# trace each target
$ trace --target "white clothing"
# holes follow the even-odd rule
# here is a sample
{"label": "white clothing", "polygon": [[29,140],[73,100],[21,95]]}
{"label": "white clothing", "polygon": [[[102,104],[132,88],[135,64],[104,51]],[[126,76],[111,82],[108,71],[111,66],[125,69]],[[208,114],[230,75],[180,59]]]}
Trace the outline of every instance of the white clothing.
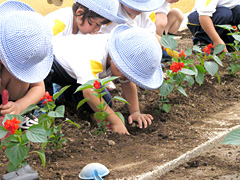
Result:
{"label": "white clothing", "polygon": [[240,5],[240,0],[196,0],[195,5],[193,9],[193,11],[197,11],[199,15],[204,15],[212,17],[213,13],[215,12],[217,7],[223,6],[228,8],[231,9],[237,6],[238,5]]}
{"label": "white clothing", "polygon": [[[156,27],[154,23],[150,18],[149,15],[151,14],[148,12],[143,12],[135,17],[133,20],[128,14],[120,2],[119,6],[118,13],[119,14],[125,17],[128,21],[127,20],[126,24],[132,27],[141,27],[147,29],[151,30],[149,31],[155,33],[156,31]],[[112,22],[109,24],[103,25],[100,30],[99,32],[102,33],[110,33],[118,24],[114,22]]]}
{"label": "white clothing", "polygon": [[[53,35],[56,36],[62,36],[71,35],[73,30],[73,12],[71,7],[67,7],[65,8],[61,8],[46,15],[45,18],[50,27],[53,29]],[[80,30],[78,33],[81,34]]]}
{"label": "white clothing", "polygon": [[170,6],[171,4],[166,1],[165,1],[163,5],[156,10],[155,9],[155,13],[164,13],[165,15],[169,15],[168,14],[170,11]]}
{"label": "white clothing", "polygon": [[87,34],[85,35],[76,35],[62,36],[54,37],[52,42],[53,46],[53,53],[55,57],[58,62],[62,67],[72,78],[77,80],[77,83],[82,84],[86,83],[89,80],[111,76],[111,72],[110,68],[106,69],[107,60],[108,52],[108,39],[111,34],[97,34],[93,35]]}

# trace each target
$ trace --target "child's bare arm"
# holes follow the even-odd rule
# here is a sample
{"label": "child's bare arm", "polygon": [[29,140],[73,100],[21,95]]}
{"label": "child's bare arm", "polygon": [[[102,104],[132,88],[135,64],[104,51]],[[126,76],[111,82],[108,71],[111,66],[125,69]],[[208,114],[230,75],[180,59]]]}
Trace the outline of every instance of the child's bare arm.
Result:
{"label": "child's bare arm", "polygon": [[[113,132],[121,134],[128,134],[129,136],[129,133],[126,128],[122,121],[121,120],[115,113],[108,105],[106,105],[105,110],[109,115],[107,119],[111,124],[111,125]],[[85,89],[84,91],[83,89],[83,94],[84,98],[88,98],[91,100],[87,101],[89,105],[94,112],[98,112],[99,110],[96,106],[100,104],[100,102],[99,98],[93,95],[93,92],[95,92],[90,90],[92,89]],[[104,103],[104,100],[103,101]]]}
{"label": "child's bare arm", "polygon": [[38,103],[40,99],[40,98],[44,96],[45,88],[44,83],[42,80],[41,82],[32,84],[30,84],[30,87],[26,94],[21,98],[15,101],[16,102],[10,101],[5,105],[2,105],[0,106],[1,110],[1,114],[19,114],[29,106],[29,105]]}
{"label": "child's bare arm", "polygon": [[130,124],[134,121],[137,121],[139,126],[139,128],[142,128],[144,126],[145,129],[148,125],[149,124],[150,126],[153,119],[153,117],[149,114],[143,114],[140,112],[139,105],[138,97],[137,92],[137,88],[135,84],[129,81],[130,82],[124,83],[122,83],[122,86],[124,97],[129,103],[130,105],[128,106],[130,114],[128,120]]}
{"label": "child's bare arm", "polygon": [[[200,15],[199,18],[200,23],[203,29],[207,34],[209,37],[213,42],[214,47],[218,44],[223,44],[225,45],[224,41],[221,38],[217,32],[210,17],[205,15]],[[224,52],[227,52],[227,50],[225,46]]]}

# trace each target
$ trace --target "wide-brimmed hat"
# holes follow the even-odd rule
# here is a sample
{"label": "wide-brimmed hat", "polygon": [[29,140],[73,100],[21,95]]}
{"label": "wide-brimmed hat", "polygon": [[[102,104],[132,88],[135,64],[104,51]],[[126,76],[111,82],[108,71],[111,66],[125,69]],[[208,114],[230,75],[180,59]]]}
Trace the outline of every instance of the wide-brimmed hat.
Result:
{"label": "wide-brimmed hat", "polygon": [[119,2],[128,7],[132,9],[137,11],[146,12],[153,11],[157,9],[161,6],[162,6],[165,1],[166,0],[119,0]]}
{"label": "wide-brimmed hat", "polygon": [[24,3],[19,1],[6,1],[0,5],[0,59],[7,70],[13,75],[20,80],[27,83],[36,83],[42,81],[48,74],[51,68],[53,60],[53,49],[51,44],[52,36],[52,31],[46,23],[42,15],[34,11],[31,7]]}
{"label": "wide-brimmed hat", "polygon": [[117,0],[74,0],[74,1],[79,3],[88,8],[96,13],[109,20],[117,23],[120,24],[126,23],[127,19],[119,14],[118,15],[119,1]]}
{"label": "wide-brimmed hat", "polygon": [[161,64],[162,51],[159,43],[157,39],[154,34],[150,32],[143,28],[137,27],[130,27],[126,25],[120,25],[115,28],[111,34],[109,41],[109,53],[113,61],[116,66],[125,77],[137,85],[145,89],[156,89],[160,87],[163,81],[163,76]]}

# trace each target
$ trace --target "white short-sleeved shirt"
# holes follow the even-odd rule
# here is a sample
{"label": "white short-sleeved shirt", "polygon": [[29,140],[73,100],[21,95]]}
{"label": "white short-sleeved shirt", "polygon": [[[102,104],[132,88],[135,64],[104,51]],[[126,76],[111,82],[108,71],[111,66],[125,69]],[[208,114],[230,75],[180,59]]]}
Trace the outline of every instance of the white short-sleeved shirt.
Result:
{"label": "white short-sleeved shirt", "polygon": [[77,83],[82,84],[86,83],[89,80],[111,76],[111,72],[110,68],[106,69],[107,60],[108,52],[108,41],[110,34],[103,34],[89,35],[91,34],[84,35],[78,34],[80,35],[58,36],[53,38],[53,52],[58,62],[63,68],[72,78],[77,80]]}
{"label": "white short-sleeved shirt", "polygon": [[156,10],[155,9],[155,13],[163,13],[167,15],[168,15],[168,14],[170,11],[170,6],[171,4],[166,1],[165,1],[163,5]]}
{"label": "white short-sleeved shirt", "polygon": [[238,5],[240,5],[240,0],[196,0],[195,5],[193,9],[193,11],[197,11],[199,14],[200,15],[204,15],[212,17],[213,13],[215,12],[217,7],[223,6],[228,8],[231,9],[237,6]]}
{"label": "white short-sleeved shirt", "polygon": [[[71,7],[65,7],[67,8],[62,8],[52,12],[46,15],[45,18],[50,27],[53,29],[53,35],[56,36],[62,36],[71,35],[73,30],[73,12]],[[80,30],[78,33],[81,34]]]}
{"label": "white short-sleeved shirt", "polygon": [[[127,18],[127,20],[126,24],[132,27],[141,27],[147,29],[151,30],[149,31],[155,33],[156,31],[156,27],[154,23],[150,18],[149,15],[151,14],[148,12],[143,12],[135,17],[134,19],[131,18],[126,11],[121,3],[120,2],[118,13],[126,18]],[[110,33],[118,24],[114,22],[109,22],[111,23],[102,26],[99,32],[102,33]]]}

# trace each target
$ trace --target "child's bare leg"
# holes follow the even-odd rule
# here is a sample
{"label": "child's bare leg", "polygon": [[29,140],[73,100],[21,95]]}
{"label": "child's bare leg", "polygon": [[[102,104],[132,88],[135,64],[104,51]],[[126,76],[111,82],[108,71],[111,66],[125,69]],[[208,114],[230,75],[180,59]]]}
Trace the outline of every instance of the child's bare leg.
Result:
{"label": "child's bare leg", "polygon": [[167,16],[168,21],[167,25],[165,29],[165,33],[167,34],[168,33],[176,34],[181,25],[182,22],[184,18],[183,12],[182,14],[181,10],[177,9],[178,8],[173,8],[169,13]]}
{"label": "child's bare leg", "polygon": [[163,36],[162,35],[167,25],[168,21],[167,16],[163,13],[156,13],[156,19],[155,23],[156,27],[156,32],[159,36]]}

